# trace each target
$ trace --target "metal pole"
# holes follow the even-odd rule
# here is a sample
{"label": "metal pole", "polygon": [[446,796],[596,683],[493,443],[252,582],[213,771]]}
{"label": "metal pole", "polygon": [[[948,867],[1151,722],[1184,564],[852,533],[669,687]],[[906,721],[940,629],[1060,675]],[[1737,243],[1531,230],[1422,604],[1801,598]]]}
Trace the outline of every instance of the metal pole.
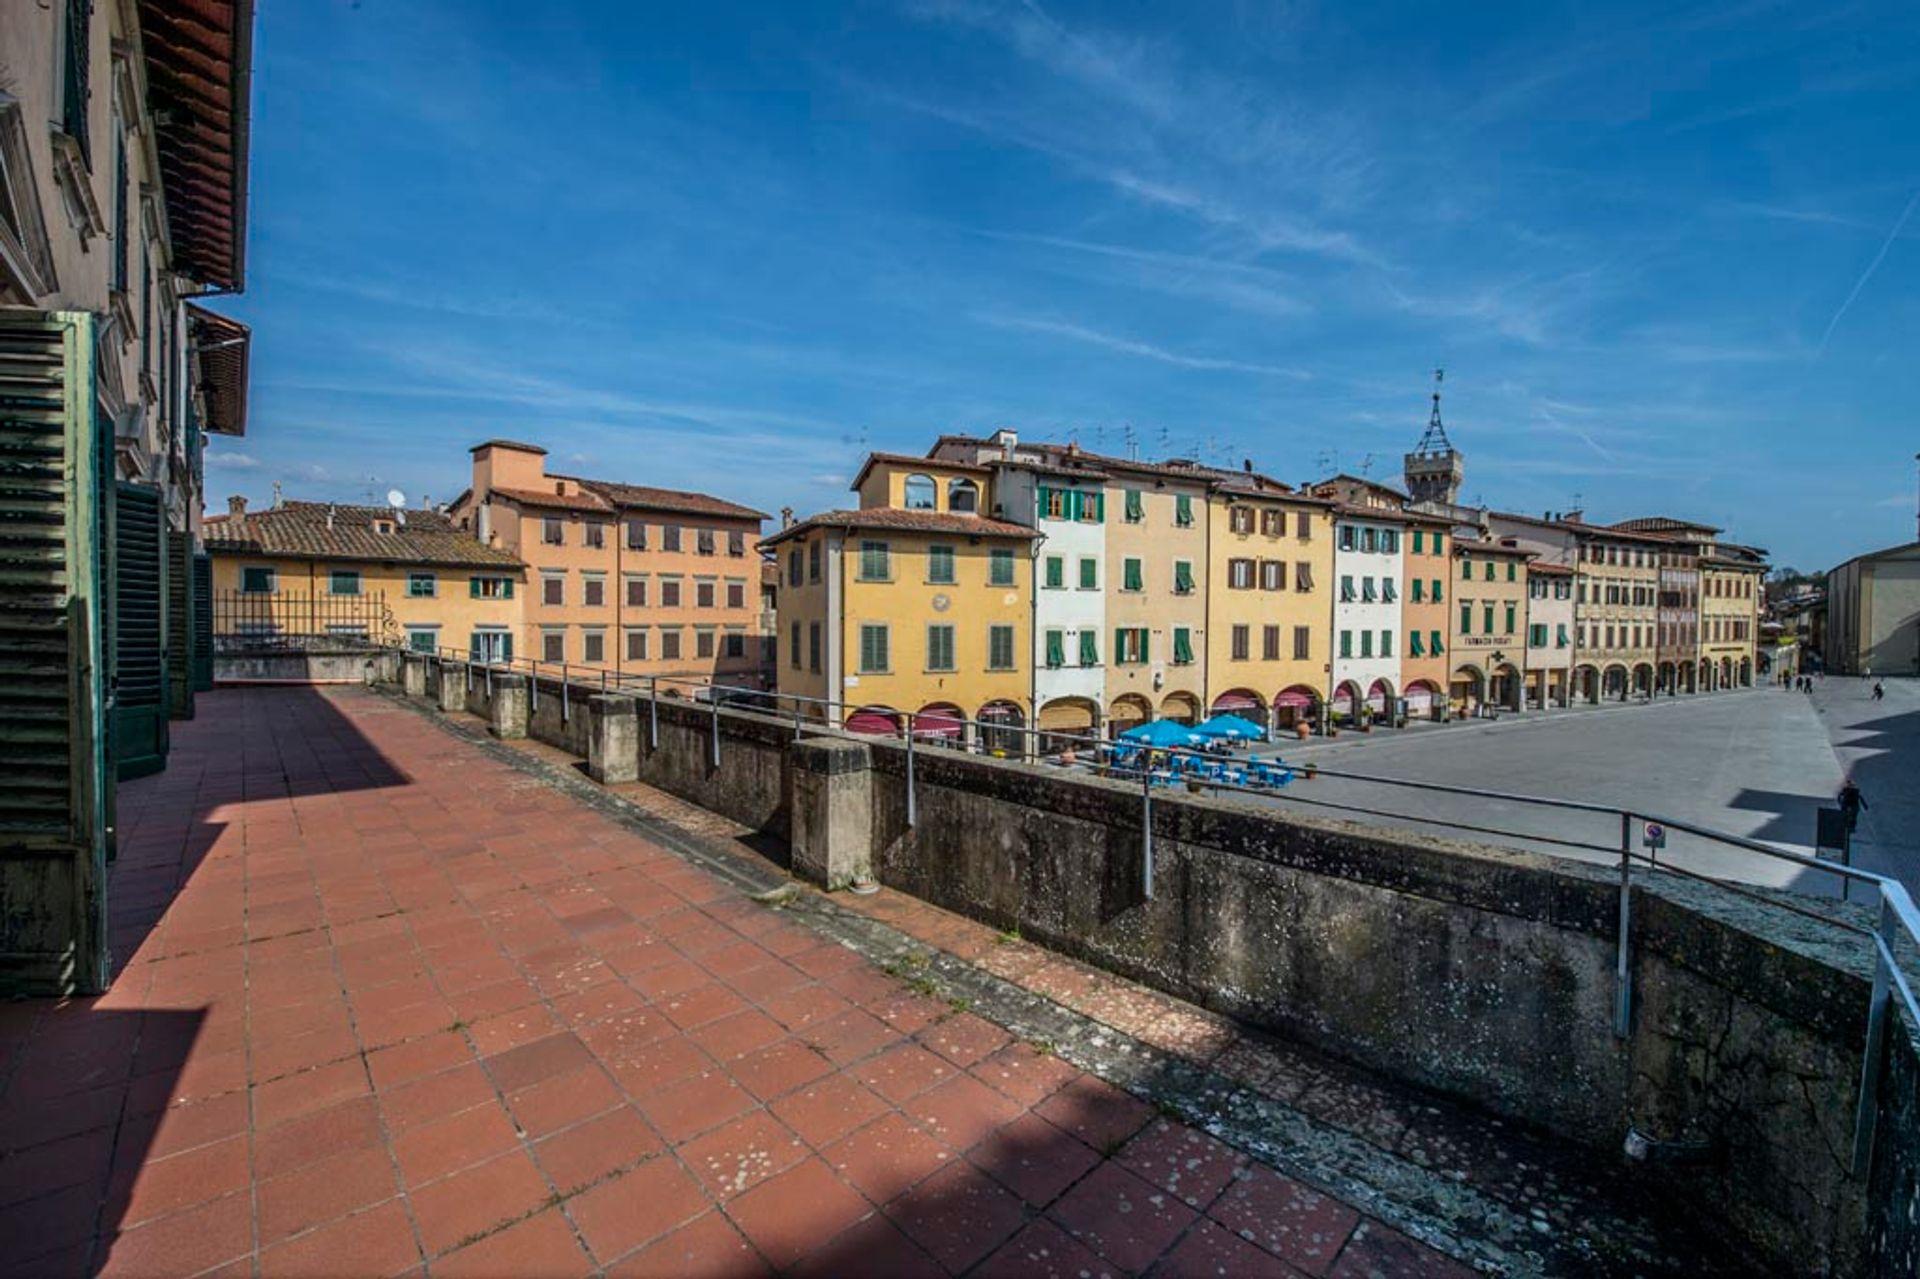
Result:
{"label": "metal pole", "polygon": [[529,659],[529,714],[538,714],[538,686],[539,676],[538,672],[539,662]]}
{"label": "metal pole", "polygon": [[657,715],[658,693],[658,676],[649,676],[649,750],[658,749],[658,722]]}
{"label": "metal pole", "polygon": [[796,741],[802,737],[802,703],[796,698],[793,703],[794,729],[794,737]]}
{"label": "metal pole", "polygon": [[1868,1027],[1859,1088],[1855,1127],[1853,1172],[1856,1177],[1865,1177],[1870,1167],[1878,1114],[1878,1095],[1884,1060],[1887,1026],[1891,1011],[1891,975],[1889,960],[1895,939],[1895,915],[1883,891],[1876,949],[1875,976],[1870,1000]]}
{"label": "metal pole", "polygon": [[561,673],[561,722],[563,727],[567,726],[570,710],[570,689],[566,664],[563,661]]}
{"label": "metal pole", "polygon": [[709,686],[709,697],[711,710],[710,727],[710,761],[713,768],[717,770],[720,765],[720,702],[718,693]]}
{"label": "metal pole", "polygon": [[1622,811],[1621,816],[1619,909],[1616,976],[1616,1003],[1615,1032],[1617,1037],[1624,1039],[1629,1036],[1631,985],[1630,960],[1630,859],[1632,814]]}
{"label": "metal pole", "polygon": [[1153,899],[1154,860],[1152,809],[1152,773],[1143,753],[1141,765],[1143,788],[1142,828],[1143,844],[1143,900]]}
{"label": "metal pole", "polygon": [[912,717],[909,713],[906,717],[906,824],[911,829],[917,825],[917,800],[915,784],[915,749]]}

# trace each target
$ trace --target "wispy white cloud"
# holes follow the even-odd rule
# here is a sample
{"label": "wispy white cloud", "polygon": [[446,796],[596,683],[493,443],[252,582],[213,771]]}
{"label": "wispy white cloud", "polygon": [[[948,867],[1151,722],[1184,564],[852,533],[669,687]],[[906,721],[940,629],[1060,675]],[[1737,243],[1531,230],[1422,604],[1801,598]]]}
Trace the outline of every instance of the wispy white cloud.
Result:
{"label": "wispy white cloud", "polygon": [[1124,283],[1177,296],[1207,299],[1250,313],[1273,317],[1295,317],[1313,310],[1302,298],[1299,283],[1282,272],[1260,266],[1191,254],[1148,249],[1135,246],[1046,235],[982,232],[985,238],[1057,250],[1072,255],[1121,264]]}
{"label": "wispy white cloud", "polygon": [[1157,345],[1071,323],[1018,315],[980,314],[974,318],[995,327],[1046,334],[1190,370],[1242,373],[1306,381],[1313,375],[1303,370],[1250,361],[1177,352]]}

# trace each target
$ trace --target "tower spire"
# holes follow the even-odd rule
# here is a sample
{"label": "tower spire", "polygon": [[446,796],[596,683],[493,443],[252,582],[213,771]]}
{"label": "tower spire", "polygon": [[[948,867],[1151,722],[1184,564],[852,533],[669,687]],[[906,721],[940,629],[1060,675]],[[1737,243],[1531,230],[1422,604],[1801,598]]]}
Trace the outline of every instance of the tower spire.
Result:
{"label": "tower spire", "polygon": [[1415,500],[1450,506],[1455,504],[1464,475],[1464,459],[1451,443],[1444,426],[1441,411],[1441,388],[1444,378],[1444,368],[1435,368],[1432,394],[1432,405],[1429,423],[1416,448],[1404,457],[1404,475],[1408,492]]}
{"label": "tower spire", "polygon": [[1452,452],[1453,448],[1444,428],[1441,412],[1441,387],[1444,377],[1444,368],[1435,368],[1434,373],[1434,388],[1431,394],[1432,407],[1428,426],[1415,450],[1416,455],[1433,455]]}

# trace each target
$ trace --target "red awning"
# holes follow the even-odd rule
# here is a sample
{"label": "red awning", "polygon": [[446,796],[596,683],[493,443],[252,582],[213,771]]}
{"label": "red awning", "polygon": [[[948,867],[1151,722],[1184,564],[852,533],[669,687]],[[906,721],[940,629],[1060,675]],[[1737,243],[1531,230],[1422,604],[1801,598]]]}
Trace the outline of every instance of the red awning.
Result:
{"label": "red awning", "polygon": [[1255,698],[1243,692],[1231,691],[1222,694],[1213,701],[1211,710],[1216,713],[1225,712],[1239,712],[1247,710],[1260,710],[1260,704]]}
{"label": "red awning", "polygon": [[912,733],[919,738],[934,737],[957,739],[963,735],[963,725],[960,711],[953,707],[930,707],[921,711],[913,717]]}
{"label": "red awning", "polygon": [[875,735],[898,735],[899,729],[897,718],[887,712],[862,710],[851,715],[846,722],[846,728],[851,732]]}
{"label": "red awning", "polygon": [[1297,688],[1291,688],[1284,691],[1277,696],[1274,703],[1276,707],[1311,708],[1317,699],[1313,691]]}

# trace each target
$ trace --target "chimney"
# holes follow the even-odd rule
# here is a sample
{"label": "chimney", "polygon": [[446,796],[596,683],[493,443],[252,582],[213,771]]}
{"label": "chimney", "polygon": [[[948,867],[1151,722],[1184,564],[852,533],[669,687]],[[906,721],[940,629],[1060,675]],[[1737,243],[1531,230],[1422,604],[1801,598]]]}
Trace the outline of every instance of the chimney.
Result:
{"label": "chimney", "polygon": [[1250,474],[1253,472],[1253,466],[1250,458],[1243,458],[1243,472]]}
{"label": "chimney", "polygon": [[329,504],[326,511],[325,524],[326,529],[330,532],[334,530],[335,510],[334,504]]}
{"label": "chimney", "polygon": [[241,495],[229,496],[228,502],[229,512],[229,522],[236,530],[244,528],[248,499]]}
{"label": "chimney", "polygon": [[792,527],[795,521],[795,512],[792,506],[783,506],[780,511],[781,525],[782,530]]}
{"label": "chimney", "polygon": [[1012,429],[1002,428],[995,431],[993,441],[999,444],[1004,460],[1012,461],[1018,443],[1018,436]]}

